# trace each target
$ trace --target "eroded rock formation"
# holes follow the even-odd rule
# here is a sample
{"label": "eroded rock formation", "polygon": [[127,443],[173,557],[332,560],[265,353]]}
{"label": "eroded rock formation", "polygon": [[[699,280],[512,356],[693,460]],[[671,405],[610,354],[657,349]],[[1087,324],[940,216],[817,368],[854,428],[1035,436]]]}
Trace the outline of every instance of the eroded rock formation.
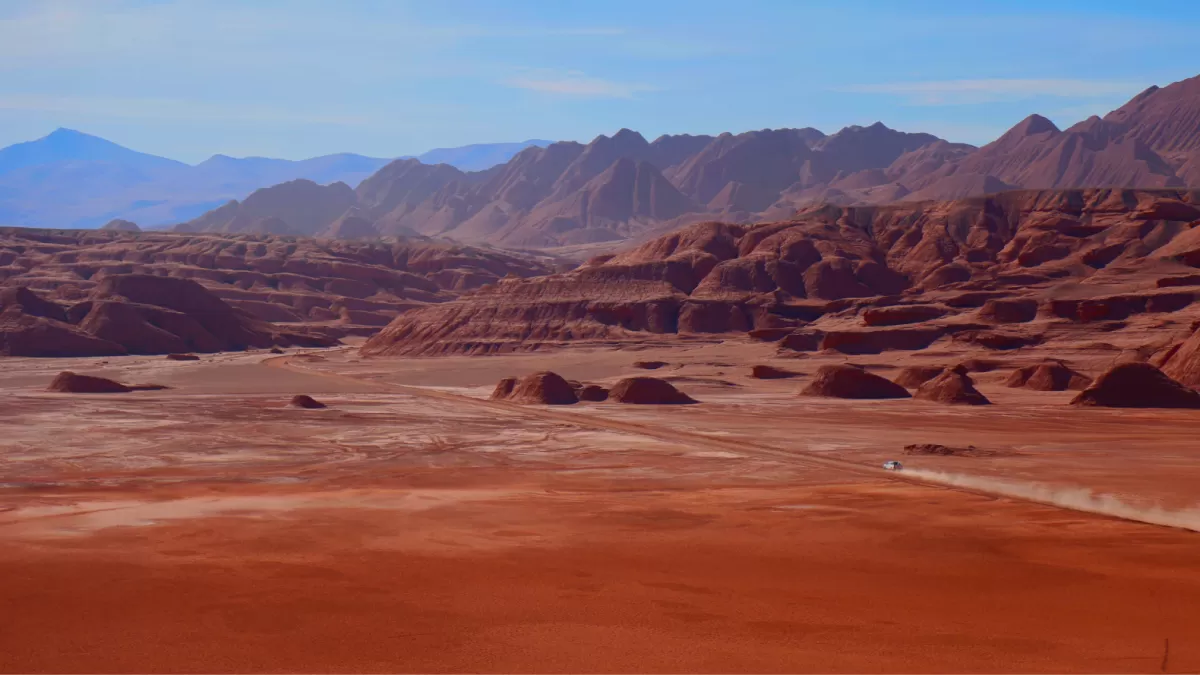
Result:
{"label": "eroded rock formation", "polygon": [[804,395],[854,399],[877,399],[910,398],[908,391],[903,387],[877,375],[868,372],[862,368],[850,365],[828,365],[820,367],[812,380],[801,392]]}

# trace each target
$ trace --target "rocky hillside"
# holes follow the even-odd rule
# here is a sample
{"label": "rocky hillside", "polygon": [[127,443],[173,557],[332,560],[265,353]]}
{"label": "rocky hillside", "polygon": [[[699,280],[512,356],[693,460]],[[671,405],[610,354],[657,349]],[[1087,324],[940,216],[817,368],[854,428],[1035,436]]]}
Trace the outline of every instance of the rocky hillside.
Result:
{"label": "rocky hillside", "polygon": [[942,338],[972,340],[990,348],[1009,349],[1040,340],[1051,325],[1088,323],[1089,330],[1118,330],[1130,316],[1177,312],[1191,307],[1200,285],[1200,191],[1092,190],[1020,191],[963,200],[859,207],[819,206],[803,212],[794,220],[748,225],[707,222],[688,226],[619,255],[599,257],[569,272],[531,279],[504,279],[454,301],[407,312],[370,340],[362,350],[368,354],[486,353],[537,348],[566,341],[643,339],[661,335],[747,332],[784,340],[790,348],[834,348],[854,352],[924,347]]}
{"label": "rocky hillside", "polygon": [[395,243],[315,240],[263,235],[195,235],[156,232],[31,230],[12,228],[0,229],[0,290],[20,287],[77,315],[115,276],[132,275],[161,279],[165,289],[176,280],[192,280],[218,300],[260,322],[275,322],[274,330],[329,337],[373,332],[406,309],[451,300],[463,292],[508,277],[527,277],[549,273],[553,267],[536,259],[493,250],[418,241]]}
{"label": "rocky hillside", "polygon": [[275,346],[329,346],[337,340],[282,329],[231,306],[192,280],[136,274],[116,274],[105,277],[80,302],[62,303],[40,295],[23,286],[0,289],[0,355],[13,356],[58,357],[234,351]]}
{"label": "rocky hillside", "polygon": [[344,185],[321,186],[301,181],[262,190],[239,203],[235,201],[178,228],[189,232],[277,232],[329,236],[339,234],[329,226],[351,209],[372,226],[354,228],[355,236],[425,235],[518,248],[589,247],[616,249],[626,242],[640,243],[684,224],[715,219],[730,222],[785,220],[812,204],[867,205],[902,201],[953,200],[1015,189],[1134,188],[1200,187],[1200,76],[1162,88],[1153,87],[1104,118],[1094,117],[1062,131],[1046,118],[1034,114],[982,149],[948,142],[928,134],[899,132],[880,124],[848,127],[830,136],[811,128],[766,130],[716,136],[662,136],[651,142],[627,128],[586,144],[563,142],[525,149],[504,164],[479,172],[464,172],[450,166],[401,159],[386,166],[353,190]]}

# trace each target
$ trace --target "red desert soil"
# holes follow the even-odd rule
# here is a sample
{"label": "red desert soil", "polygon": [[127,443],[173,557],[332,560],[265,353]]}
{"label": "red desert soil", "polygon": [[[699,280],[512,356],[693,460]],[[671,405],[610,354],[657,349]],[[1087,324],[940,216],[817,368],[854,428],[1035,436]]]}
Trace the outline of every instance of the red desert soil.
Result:
{"label": "red desert soil", "polygon": [[[0,417],[0,670],[7,672],[1135,672],[1158,671],[1170,639],[1169,672],[1200,669],[1200,649],[1188,638],[1200,631],[1200,534],[916,482],[877,469],[884,459],[902,458],[906,467],[1092,489],[1171,508],[1189,506],[1200,477],[1194,410],[1105,410],[1067,405],[1073,394],[1005,387],[1008,369],[975,376],[993,406],[935,406],[907,399],[868,401],[796,396],[797,381],[748,378],[751,364],[796,369],[802,382],[846,357],[831,353],[800,360],[773,359],[774,346],[746,339],[632,348],[598,347],[484,358],[361,359],[351,350],[328,350],[319,358],[251,352],[177,363],[158,356],[6,361]],[[671,362],[701,404],[686,406],[529,406],[486,398],[503,374],[549,369],[573,381],[611,387],[650,354]],[[63,367],[121,381],[160,381],[172,389],[126,396],[72,396],[42,393]],[[964,361],[961,344],[933,354],[880,356],[859,365],[892,376],[901,366]],[[904,454],[914,443],[1018,450],[954,456]],[[278,405],[298,390],[331,405],[321,415]],[[1098,376],[1111,354],[1099,350],[1071,360],[1079,371]],[[1013,368],[1043,362],[1042,354],[1009,355]]]}

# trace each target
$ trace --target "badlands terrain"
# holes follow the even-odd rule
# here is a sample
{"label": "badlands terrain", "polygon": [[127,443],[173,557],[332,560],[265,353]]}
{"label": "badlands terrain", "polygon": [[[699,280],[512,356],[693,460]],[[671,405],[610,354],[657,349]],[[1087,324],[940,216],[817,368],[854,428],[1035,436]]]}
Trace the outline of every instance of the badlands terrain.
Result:
{"label": "badlands terrain", "polygon": [[572,265],[559,258],[426,241],[352,242],[264,235],[5,230],[0,428],[0,670],[7,672],[648,672],[1188,672],[1197,670],[1200,447],[1193,441],[1200,408],[1198,197],[1188,190],[1020,191],[958,201],[859,207],[819,206],[774,223],[697,223],[641,245]]}

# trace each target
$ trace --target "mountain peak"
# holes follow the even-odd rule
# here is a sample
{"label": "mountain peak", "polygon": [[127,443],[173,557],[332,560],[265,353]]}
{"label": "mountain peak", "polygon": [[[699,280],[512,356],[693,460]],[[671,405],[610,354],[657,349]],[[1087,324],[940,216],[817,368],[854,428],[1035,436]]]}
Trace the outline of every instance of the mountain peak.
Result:
{"label": "mountain peak", "polygon": [[83,137],[96,138],[96,136],[82,132],[77,130],[64,127],[59,127],[43,138]]}
{"label": "mountain peak", "polygon": [[1049,119],[1039,114],[1031,114],[1019,123],[1008,132],[1010,134],[1015,132],[1021,136],[1029,136],[1047,132],[1056,133],[1061,130]]}

